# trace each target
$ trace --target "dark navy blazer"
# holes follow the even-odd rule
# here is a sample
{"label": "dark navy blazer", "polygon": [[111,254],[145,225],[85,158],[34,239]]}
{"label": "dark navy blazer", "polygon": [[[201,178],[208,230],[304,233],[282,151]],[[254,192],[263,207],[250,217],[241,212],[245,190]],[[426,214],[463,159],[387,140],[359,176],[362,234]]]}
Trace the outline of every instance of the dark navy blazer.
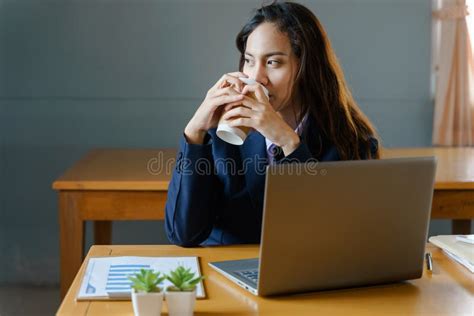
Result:
{"label": "dark navy blazer", "polygon": [[[204,145],[188,144],[183,136],[180,141],[180,148],[177,155],[176,164],[168,190],[166,206],[165,227],[168,239],[175,244],[187,247],[201,245],[216,245],[250,243],[260,243],[265,179],[265,169],[268,164],[265,139],[260,133],[255,131],[250,133],[242,146],[228,144],[217,137],[214,128],[208,132]],[[305,162],[313,158],[322,161],[331,161],[340,160],[336,147],[316,132],[311,138],[312,142],[302,138],[299,147],[293,152],[276,163]],[[317,131],[314,120],[310,119],[307,126],[309,131]],[[375,154],[378,144],[374,137],[371,141],[371,151]]]}

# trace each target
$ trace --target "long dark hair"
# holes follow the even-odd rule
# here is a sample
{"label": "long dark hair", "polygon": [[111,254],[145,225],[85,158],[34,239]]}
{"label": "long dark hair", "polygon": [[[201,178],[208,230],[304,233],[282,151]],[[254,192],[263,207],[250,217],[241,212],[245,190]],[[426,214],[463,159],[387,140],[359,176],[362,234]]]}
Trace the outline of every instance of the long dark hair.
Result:
{"label": "long dark hair", "polygon": [[280,31],[288,36],[293,52],[299,60],[299,68],[296,76],[294,88],[291,95],[291,100],[297,100],[301,105],[299,121],[308,113],[316,121],[319,131],[318,135],[307,129],[303,132],[303,137],[309,144],[320,145],[321,141],[314,138],[322,137],[333,143],[337,149],[341,159],[361,159],[361,153],[367,158],[379,158],[379,149],[374,155],[371,151],[371,137],[375,137],[376,132],[367,118],[358,107],[345,81],[344,74],[325,31],[323,27],[315,15],[303,5],[289,2],[275,1],[271,4],[262,6],[244,26],[237,36],[236,44],[241,54],[238,68],[242,71],[245,59],[245,53],[248,36],[262,23],[267,22],[274,23]]}

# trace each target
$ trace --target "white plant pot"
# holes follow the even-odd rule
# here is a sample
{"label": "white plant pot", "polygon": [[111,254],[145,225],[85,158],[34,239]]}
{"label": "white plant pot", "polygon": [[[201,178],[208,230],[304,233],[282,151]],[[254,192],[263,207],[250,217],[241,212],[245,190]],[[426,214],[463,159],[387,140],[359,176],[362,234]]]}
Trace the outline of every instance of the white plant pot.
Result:
{"label": "white plant pot", "polygon": [[193,315],[194,308],[196,299],[196,290],[190,292],[168,291],[165,294],[168,310],[169,316],[189,316]]}
{"label": "white plant pot", "polygon": [[151,292],[153,293],[135,292],[133,289],[131,294],[134,313],[137,316],[160,316],[163,302],[163,292]]}

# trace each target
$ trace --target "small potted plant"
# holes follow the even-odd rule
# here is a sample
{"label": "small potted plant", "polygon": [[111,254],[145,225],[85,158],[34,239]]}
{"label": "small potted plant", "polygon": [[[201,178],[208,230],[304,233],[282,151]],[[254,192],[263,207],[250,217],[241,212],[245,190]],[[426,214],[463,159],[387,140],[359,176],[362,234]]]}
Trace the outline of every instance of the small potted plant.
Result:
{"label": "small potted plant", "polygon": [[172,285],[168,286],[166,290],[166,298],[169,316],[184,316],[193,315],[194,308],[196,297],[196,286],[204,277],[200,276],[195,278],[195,273],[189,268],[187,269],[182,266],[178,266],[175,270],[166,275],[166,279],[171,282]]}
{"label": "small potted plant", "polygon": [[136,316],[142,316],[161,315],[161,312],[163,300],[163,292],[159,285],[165,280],[165,276],[160,275],[160,272],[154,272],[150,270],[141,269],[140,272],[128,277],[132,282],[132,303],[134,312]]}

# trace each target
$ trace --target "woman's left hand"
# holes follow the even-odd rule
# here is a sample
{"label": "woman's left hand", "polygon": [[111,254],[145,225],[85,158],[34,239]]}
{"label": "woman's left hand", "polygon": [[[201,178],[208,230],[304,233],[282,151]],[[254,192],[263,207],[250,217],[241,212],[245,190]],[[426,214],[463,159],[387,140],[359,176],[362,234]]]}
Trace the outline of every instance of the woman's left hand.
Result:
{"label": "woman's left hand", "polygon": [[[258,84],[245,86],[241,93],[245,95],[244,99],[230,104],[226,105],[222,119],[226,120],[228,125],[236,127],[240,126],[244,126],[252,128],[258,131],[266,138],[274,144],[281,147],[285,156],[289,155],[299,146],[300,138],[296,133],[273,108],[264,92],[263,88]],[[245,94],[252,92],[256,95],[255,99]]]}

